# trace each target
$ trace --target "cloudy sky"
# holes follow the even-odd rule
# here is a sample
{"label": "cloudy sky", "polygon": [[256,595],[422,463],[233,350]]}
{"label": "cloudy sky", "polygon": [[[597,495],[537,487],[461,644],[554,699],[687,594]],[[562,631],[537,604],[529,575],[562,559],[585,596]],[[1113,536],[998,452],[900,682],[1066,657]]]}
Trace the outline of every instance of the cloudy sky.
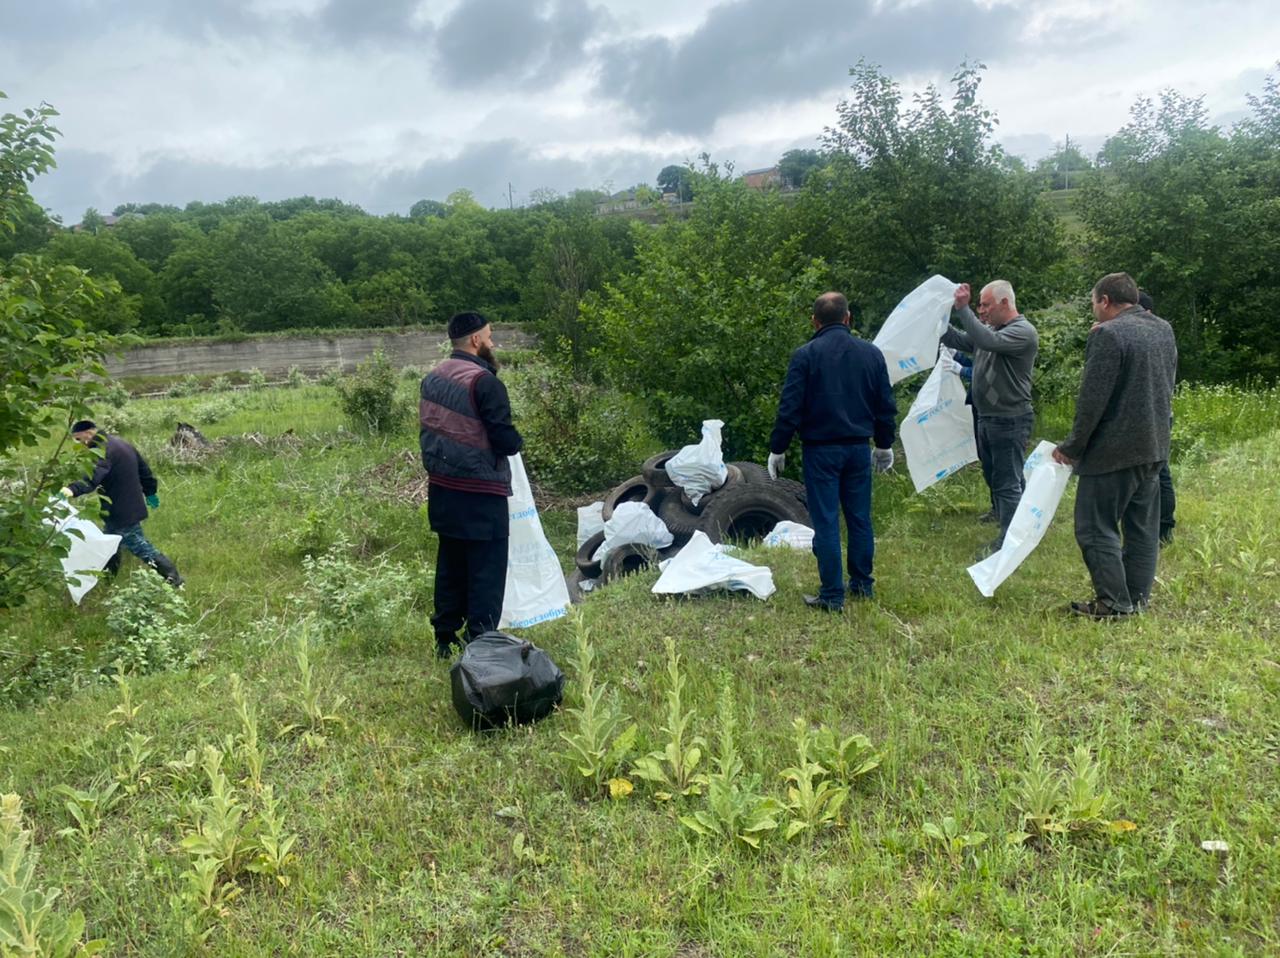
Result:
{"label": "cloudy sky", "polygon": [[654,180],[660,167],[708,152],[741,170],[770,165],[788,148],[814,146],[848,83],[848,68],[861,57],[880,64],[910,91],[947,79],[966,57],[988,64],[982,98],[1000,117],[999,137],[1010,150],[1034,161],[1068,134],[1091,151],[1124,122],[1134,99],[1170,87],[1205,98],[1212,116],[1226,122],[1239,117],[1280,55],[1280,21],[1270,0],[487,0],[0,0],[0,89],[10,96],[4,111],[48,101],[60,111],[59,170],[35,183],[36,199],[71,223],[90,205],[106,213],[122,202],[216,201],[230,195],[338,197],[376,213],[405,212],[416,201],[467,187],[486,206],[506,205],[508,182],[518,205],[535,189],[618,188]]}

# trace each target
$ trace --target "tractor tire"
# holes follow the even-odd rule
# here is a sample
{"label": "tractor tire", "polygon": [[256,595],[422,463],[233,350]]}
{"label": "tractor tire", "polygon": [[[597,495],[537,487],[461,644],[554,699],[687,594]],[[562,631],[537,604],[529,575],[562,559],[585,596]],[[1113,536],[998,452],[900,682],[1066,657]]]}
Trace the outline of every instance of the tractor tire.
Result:
{"label": "tractor tire", "polygon": [[730,463],[726,468],[726,480],[720,487],[705,494],[695,507],[689,495],[680,489],[680,500],[685,510],[696,515],[700,515],[710,499],[727,489],[744,483],[744,475],[736,465]]}
{"label": "tractor tire", "polygon": [[730,465],[738,468],[742,475],[744,481],[748,483],[761,483],[771,481],[767,468],[756,463],[745,461],[738,461],[730,463]]}
{"label": "tractor tire", "polygon": [[701,518],[685,509],[679,495],[667,495],[661,501],[657,514],[673,535],[674,545],[682,546],[688,542],[694,532],[701,529]]}

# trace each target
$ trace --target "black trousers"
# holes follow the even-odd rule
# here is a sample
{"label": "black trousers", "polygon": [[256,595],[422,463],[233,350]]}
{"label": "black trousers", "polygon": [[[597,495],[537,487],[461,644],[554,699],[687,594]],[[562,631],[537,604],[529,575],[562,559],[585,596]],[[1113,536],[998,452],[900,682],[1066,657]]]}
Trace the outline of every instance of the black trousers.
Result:
{"label": "black trousers", "polygon": [[467,641],[497,628],[501,615],[505,589],[509,539],[471,540],[439,535],[435,578],[434,613],[431,622],[437,638],[455,638],[465,622]]}
{"label": "black trousers", "polygon": [[1131,612],[1149,600],[1157,566],[1160,507],[1159,474],[1161,463],[1152,463],[1079,478],[1075,510],[1075,534],[1097,596],[1119,612]]}

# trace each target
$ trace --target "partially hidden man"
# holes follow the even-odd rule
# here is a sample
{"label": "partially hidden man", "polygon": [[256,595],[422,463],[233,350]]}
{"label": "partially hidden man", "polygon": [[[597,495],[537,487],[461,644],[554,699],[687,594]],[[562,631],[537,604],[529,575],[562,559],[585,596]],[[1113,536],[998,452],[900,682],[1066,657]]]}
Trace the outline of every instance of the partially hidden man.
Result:
{"label": "partially hidden man", "polygon": [[454,314],[447,325],[453,353],[422,380],[420,394],[420,446],[423,464],[429,476],[428,513],[430,528],[439,536],[432,621],[438,657],[447,658],[454,647],[497,628],[502,611],[508,555],[509,529],[508,497],[512,494],[509,456],[520,452],[524,441],[513,425],[507,389],[498,377],[490,323],[477,311]]}

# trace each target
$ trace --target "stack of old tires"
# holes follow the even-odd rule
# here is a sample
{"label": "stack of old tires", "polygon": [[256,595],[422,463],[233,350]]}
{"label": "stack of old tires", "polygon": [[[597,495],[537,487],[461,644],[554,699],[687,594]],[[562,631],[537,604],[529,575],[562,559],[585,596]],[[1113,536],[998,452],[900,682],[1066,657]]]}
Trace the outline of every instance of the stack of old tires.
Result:
{"label": "stack of old tires", "polygon": [[604,500],[602,516],[607,522],[618,505],[625,502],[645,502],[663,521],[675,539],[671,547],[661,550],[632,545],[614,547],[601,563],[592,558],[605,539],[602,531],[585,542],[575,557],[576,568],[569,578],[570,593],[576,602],[582,598],[581,582],[593,579],[603,583],[635,572],[678,552],[697,530],[705,533],[713,542],[746,541],[763,538],[780,521],[788,520],[810,524],[803,484],[790,479],[770,479],[765,468],[753,462],[728,462],[726,480],[721,487],[703,496],[696,506],[667,473],[664,464],[680,450],[668,450],[645,461],[641,473],[616,486]]}

